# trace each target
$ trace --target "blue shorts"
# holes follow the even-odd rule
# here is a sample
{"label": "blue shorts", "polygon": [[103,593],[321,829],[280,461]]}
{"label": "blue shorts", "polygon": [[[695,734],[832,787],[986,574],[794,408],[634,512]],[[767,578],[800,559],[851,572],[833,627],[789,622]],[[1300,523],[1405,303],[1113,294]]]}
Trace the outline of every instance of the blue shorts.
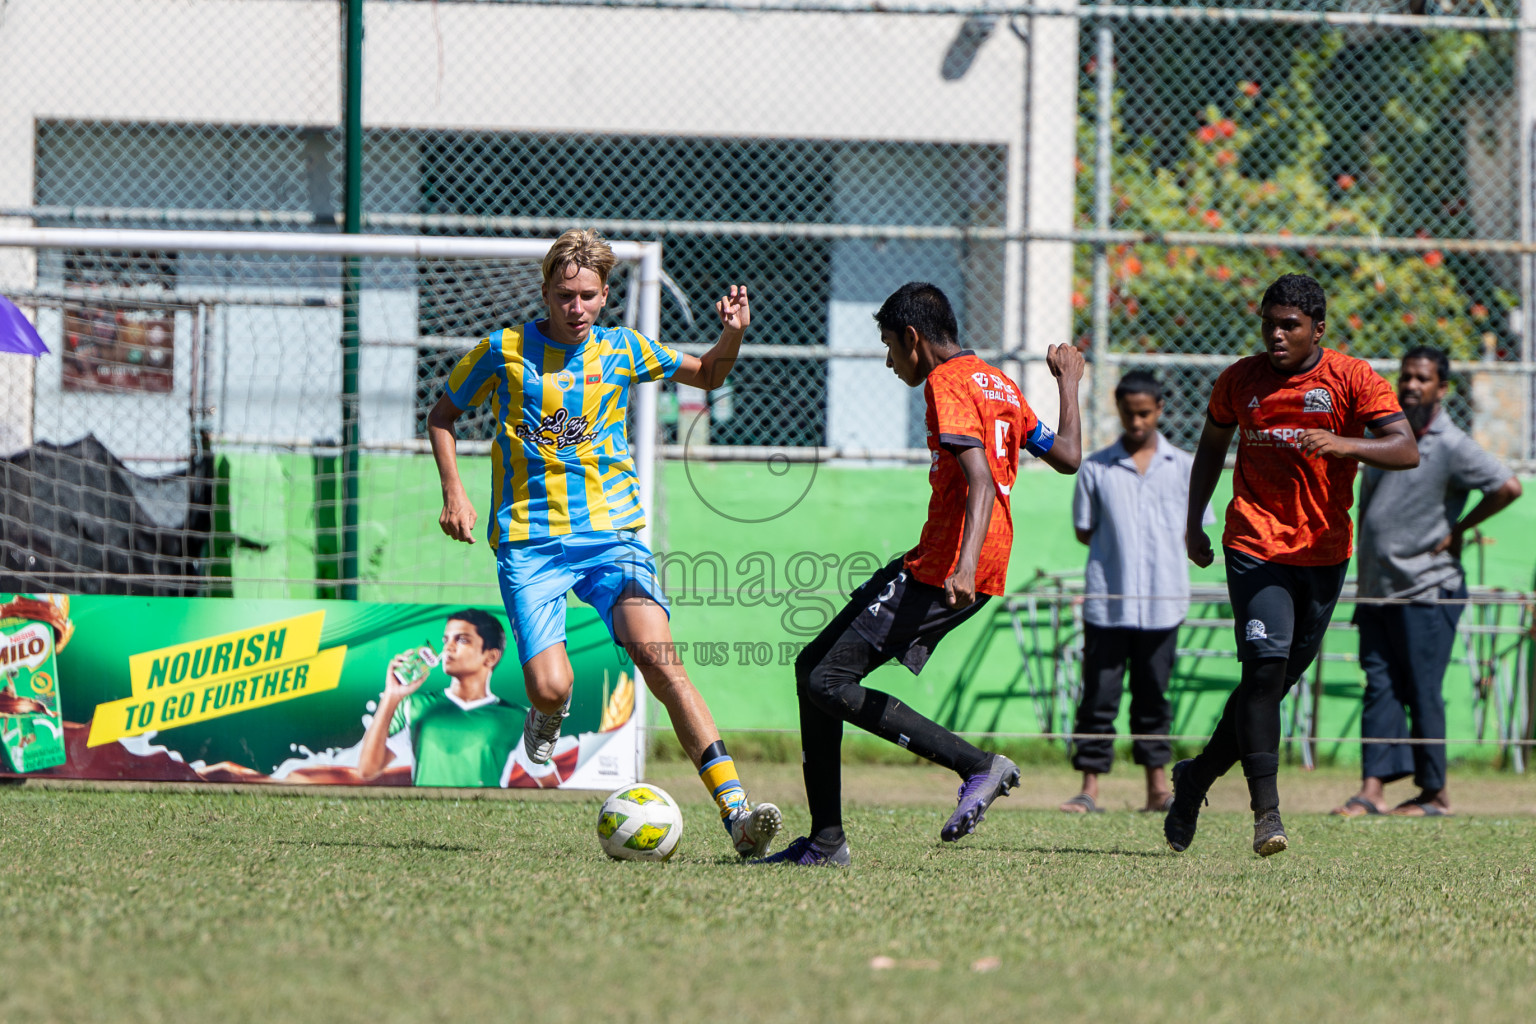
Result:
{"label": "blue shorts", "polygon": [[592,606],[613,636],[612,608],[630,585],[639,588],[671,615],[656,573],[652,554],[633,531],[594,531],[502,544],[497,549],[497,572],[504,603],[519,651],[520,663],[525,664],[534,656],[566,639],[566,593],[573,590],[578,598]]}

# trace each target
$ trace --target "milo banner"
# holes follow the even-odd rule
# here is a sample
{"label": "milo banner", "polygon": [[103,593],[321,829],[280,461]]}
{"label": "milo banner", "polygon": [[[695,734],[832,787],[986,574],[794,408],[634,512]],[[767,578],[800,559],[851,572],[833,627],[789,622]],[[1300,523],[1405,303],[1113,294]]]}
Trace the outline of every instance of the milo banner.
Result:
{"label": "milo banner", "polygon": [[21,773],[57,766],[66,763],[63,723],[57,682],[56,651],[66,645],[70,637],[67,597],[0,594],[0,720],[0,770]]}
{"label": "milo banner", "polygon": [[638,779],[643,759],[642,711],[632,672],[593,611],[574,605],[569,615],[567,644],[576,678],[570,715],[549,763],[535,766],[523,750],[522,731],[527,705],[514,645],[500,608],[318,601],[0,594],[0,750],[0,774],[84,779],[411,786],[615,788]]}

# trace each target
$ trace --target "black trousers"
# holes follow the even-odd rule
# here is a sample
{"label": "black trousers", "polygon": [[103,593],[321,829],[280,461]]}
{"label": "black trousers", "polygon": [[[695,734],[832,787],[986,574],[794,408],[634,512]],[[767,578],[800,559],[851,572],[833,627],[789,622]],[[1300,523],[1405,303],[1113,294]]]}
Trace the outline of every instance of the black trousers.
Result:
{"label": "black trousers", "polygon": [[1347,561],[1331,566],[1295,566],[1265,561],[1228,548],[1226,552],[1228,588],[1233,608],[1242,680],[1228,699],[1211,738],[1192,764],[1193,780],[1203,791],[1242,760],[1256,812],[1278,804],[1273,792],[1281,735],[1280,702],[1317,656],[1344,581]]}
{"label": "black trousers", "polygon": [[[1080,772],[1109,773],[1113,760],[1113,740],[1127,669],[1129,673],[1131,696],[1129,723],[1132,734],[1168,734],[1174,714],[1167,692],[1177,644],[1178,629],[1150,630],[1100,627],[1084,623],[1083,694],[1077,708],[1074,732],[1101,735],[1106,738],[1074,741],[1071,765]],[[1167,740],[1136,740],[1131,745],[1134,764],[1154,767],[1168,764],[1173,752]]]}
{"label": "black trousers", "polygon": [[843,725],[846,721],[965,777],[985,766],[991,756],[886,693],[863,685],[863,680],[878,667],[896,658],[916,674],[942,636],[976,613],[986,601],[985,595],[966,609],[956,610],[947,607],[942,589],[911,579],[897,560],[855,591],[849,603],[799,655],[795,667],[802,745],[802,764],[813,837],[841,837],[841,777],[840,754]]}
{"label": "black trousers", "polygon": [[[1443,682],[1464,605],[1415,605],[1357,606],[1354,620],[1359,629],[1359,657],[1366,681],[1361,723],[1362,737],[1445,739],[1446,727]],[[1446,785],[1446,750],[1442,744],[1364,744],[1362,748],[1362,775],[1390,782],[1412,775],[1417,786],[1434,793]],[[1436,592],[1442,599],[1466,598],[1465,586]]]}

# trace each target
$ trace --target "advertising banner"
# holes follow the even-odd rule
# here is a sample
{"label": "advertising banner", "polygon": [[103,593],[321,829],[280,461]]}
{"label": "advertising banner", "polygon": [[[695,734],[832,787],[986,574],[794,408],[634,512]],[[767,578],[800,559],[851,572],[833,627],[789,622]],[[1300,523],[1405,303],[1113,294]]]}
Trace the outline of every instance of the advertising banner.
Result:
{"label": "advertising banner", "polygon": [[638,699],[634,674],[593,610],[573,605],[567,617],[567,644],[576,678],[571,710],[551,760],[543,766],[529,762],[521,738],[527,704],[513,642],[500,607],[327,601],[0,594],[0,774],[82,779],[362,785],[613,789],[637,780],[643,765],[643,700]]}
{"label": "advertising banner", "polygon": [[57,682],[56,651],[68,642],[67,598],[22,595],[0,595],[0,718],[0,770],[22,773],[64,764],[66,759],[63,726]]}

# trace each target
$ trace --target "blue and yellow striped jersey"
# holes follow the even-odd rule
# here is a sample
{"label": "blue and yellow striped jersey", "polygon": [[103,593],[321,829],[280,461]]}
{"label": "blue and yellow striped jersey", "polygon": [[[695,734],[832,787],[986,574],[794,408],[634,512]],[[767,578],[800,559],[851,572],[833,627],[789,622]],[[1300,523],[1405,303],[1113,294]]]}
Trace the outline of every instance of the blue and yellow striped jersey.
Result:
{"label": "blue and yellow striped jersey", "polygon": [[589,531],[639,529],[645,523],[635,466],[627,445],[626,420],[631,385],[672,376],[681,361],[678,353],[630,329],[593,326],[584,342],[571,347],[549,340],[531,321],[516,328],[506,328],[479,342],[451,371],[446,394],[456,407],[466,410],[491,399],[497,426],[492,446],[494,514],[487,529],[491,545]]}

